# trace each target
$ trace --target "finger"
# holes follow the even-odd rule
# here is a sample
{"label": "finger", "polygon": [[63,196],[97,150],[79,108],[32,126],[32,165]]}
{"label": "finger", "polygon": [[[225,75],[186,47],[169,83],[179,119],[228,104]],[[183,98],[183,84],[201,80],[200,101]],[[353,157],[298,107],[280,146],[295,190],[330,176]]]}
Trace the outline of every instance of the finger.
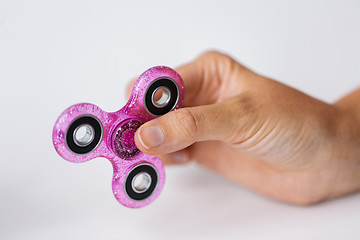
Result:
{"label": "finger", "polygon": [[[231,97],[237,94],[239,89],[235,83],[240,79],[234,79],[234,75],[245,78],[252,78],[248,75],[254,74],[250,70],[246,68],[227,55],[221,53],[216,51],[209,51],[202,54],[193,61],[187,64],[180,66],[175,69],[179,74],[183,80],[185,87],[186,95],[185,93],[184,107],[192,106],[196,106],[210,104],[218,102],[221,91],[225,89],[220,86],[227,85],[226,92],[234,92],[234,94],[225,94],[226,96]],[[135,82],[135,79],[128,84],[127,91],[128,98],[129,97],[133,86]],[[238,72],[242,72],[244,74],[238,74]]]}
{"label": "finger", "polygon": [[204,53],[191,62],[175,69],[179,73],[183,80],[185,87],[186,94],[185,95],[184,106],[197,106],[215,103],[217,101],[221,88],[222,82],[228,79],[230,70],[233,65],[238,63],[227,55],[214,51],[209,51]]}
{"label": "finger", "polygon": [[196,142],[211,140],[218,140],[230,143],[239,137],[237,133],[243,126],[245,130],[244,124],[249,124],[249,120],[243,119],[247,116],[241,112],[242,108],[237,106],[235,111],[236,102],[226,102],[221,103],[195,107],[179,109],[146,123],[139,128],[135,135],[135,142],[139,149],[145,153],[155,155],[171,153],[185,148]]}
{"label": "finger", "polygon": [[189,163],[191,161],[190,154],[191,153],[189,148],[185,148],[185,149],[173,153],[162,155],[158,155],[158,156],[162,161],[164,165],[181,165]]}
{"label": "finger", "polygon": [[[221,75],[213,72],[218,70],[219,61],[223,56],[222,54],[215,52],[208,52],[203,54],[193,61],[189,63],[176,68],[175,70],[177,71],[183,80],[186,91],[184,103],[184,106],[193,106],[212,103],[215,102],[216,91],[218,91],[219,85],[218,87],[219,82],[214,78]],[[127,86],[126,92],[129,99],[133,86],[137,80],[133,79]],[[205,91],[202,89],[206,88]]]}

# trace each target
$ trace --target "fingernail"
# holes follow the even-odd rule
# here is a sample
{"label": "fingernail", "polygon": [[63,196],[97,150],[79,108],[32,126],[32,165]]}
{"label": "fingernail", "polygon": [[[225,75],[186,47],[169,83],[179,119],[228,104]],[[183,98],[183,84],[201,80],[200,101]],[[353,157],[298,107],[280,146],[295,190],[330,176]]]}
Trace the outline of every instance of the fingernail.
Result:
{"label": "fingernail", "polygon": [[158,146],[164,142],[164,136],[162,130],[157,126],[149,126],[151,127],[146,127],[140,128],[139,135],[138,134],[140,142],[146,149],[148,149],[153,148]]}
{"label": "fingernail", "polygon": [[188,155],[185,153],[181,151],[173,153],[173,159],[175,163],[183,163],[187,161],[188,159]]}

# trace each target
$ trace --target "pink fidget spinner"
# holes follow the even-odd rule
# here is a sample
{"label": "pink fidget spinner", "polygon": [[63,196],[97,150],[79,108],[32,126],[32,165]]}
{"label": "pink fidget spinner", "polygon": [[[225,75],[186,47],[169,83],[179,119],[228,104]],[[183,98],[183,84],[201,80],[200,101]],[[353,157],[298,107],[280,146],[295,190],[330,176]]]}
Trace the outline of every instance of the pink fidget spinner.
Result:
{"label": "pink fidget spinner", "polygon": [[59,155],[68,161],[78,163],[85,162],[97,157],[105,157],[112,163],[114,172],[112,183],[113,192],[117,200],[126,207],[137,208],[142,207],[150,203],[161,193],[165,180],[165,173],[163,165],[158,157],[142,153],[136,146],[134,140],[134,132],[145,122],[181,107],[184,99],[184,86],[180,75],[170,67],[158,66],[149,69],[142,74],[134,84],[130,98],[124,107],[117,112],[109,113],[92,104],[84,103],[74,105],[65,110],[56,121],[53,131],[53,144]]}

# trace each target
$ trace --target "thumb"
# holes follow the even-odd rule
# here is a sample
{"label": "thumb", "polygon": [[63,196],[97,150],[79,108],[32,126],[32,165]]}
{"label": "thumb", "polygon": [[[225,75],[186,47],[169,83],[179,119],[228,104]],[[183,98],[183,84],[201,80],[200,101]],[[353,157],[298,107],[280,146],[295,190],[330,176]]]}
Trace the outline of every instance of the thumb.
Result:
{"label": "thumb", "polygon": [[230,108],[228,104],[220,103],[215,104],[193,107],[179,109],[144,124],[138,129],[135,135],[135,143],[142,152],[154,155],[166,154],[183,149],[196,142],[210,140],[229,141],[236,134],[235,129],[240,129],[234,125],[236,125],[234,113]]}

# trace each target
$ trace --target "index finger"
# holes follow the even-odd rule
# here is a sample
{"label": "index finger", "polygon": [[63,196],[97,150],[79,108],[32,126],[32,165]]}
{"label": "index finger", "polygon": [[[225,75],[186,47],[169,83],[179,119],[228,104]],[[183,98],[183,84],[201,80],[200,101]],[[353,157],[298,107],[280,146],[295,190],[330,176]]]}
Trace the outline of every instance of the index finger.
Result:
{"label": "index finger", "polygon": [[[194,60],[186,64],[174,69],[179,73],[184,83],[185,91],[184,107],[188,107],[195,106],[212,104],[218,101],[219,99],[221,88],[225,81],[229,79],[229,72],[231,72],[231,67],[235,61],[228,56],[218,52],[210,51],[201,55]],[[133,86],[136,80],[134,80],[129,83],[127,90],[127,96],[129,97]]]}

